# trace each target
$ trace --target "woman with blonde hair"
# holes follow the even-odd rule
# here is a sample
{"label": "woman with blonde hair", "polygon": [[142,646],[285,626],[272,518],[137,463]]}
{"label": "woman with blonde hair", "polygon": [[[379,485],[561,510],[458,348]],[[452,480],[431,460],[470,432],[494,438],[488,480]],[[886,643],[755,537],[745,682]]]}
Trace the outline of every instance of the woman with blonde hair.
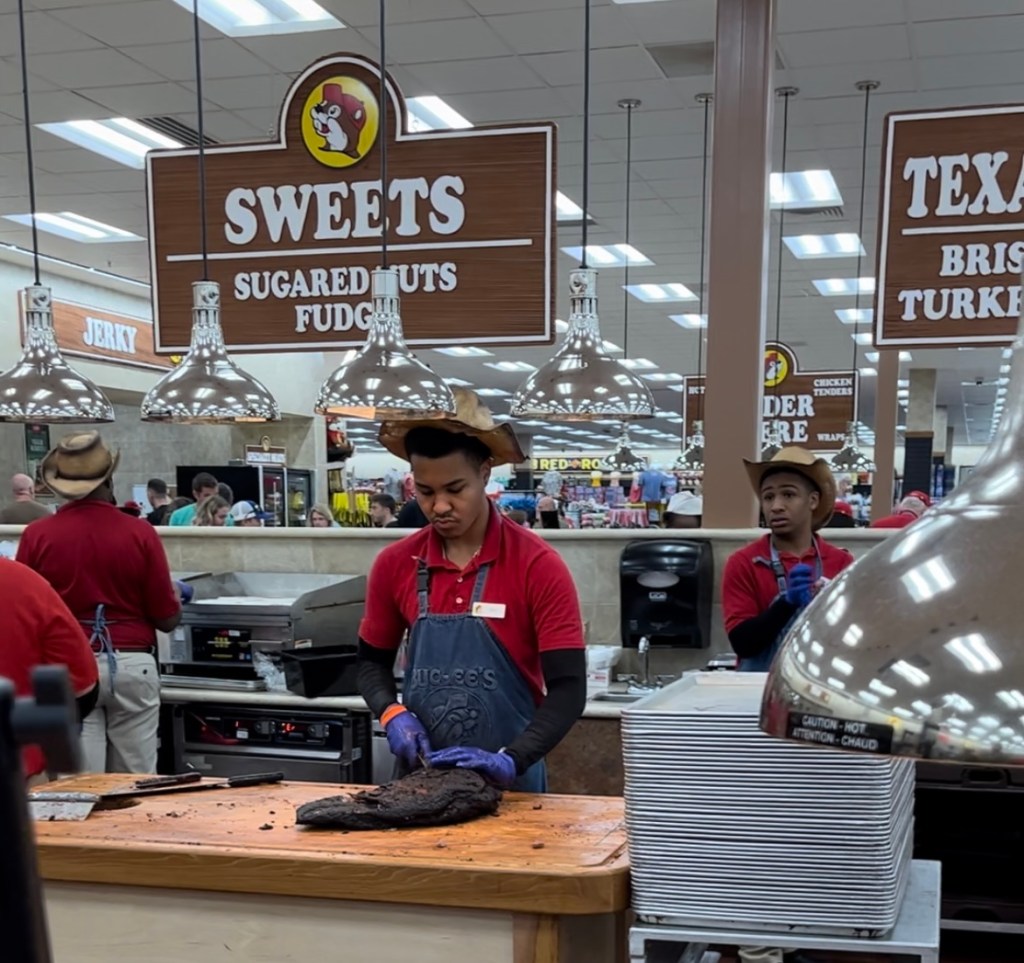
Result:
{"label": "woman with blonde hair", "polygon": [[309,512],[308,520],[309,527],[316,528],[326,528],[341,527],[334,519],[330,510],[325,504],[314,504]]}
{"label": "woman with blonde hair", "polygon": [[223,498],[218,495],[211,495],[198,504],[191,525],[209,527],[222,527],[226,525],[230,507],[229,503]]}

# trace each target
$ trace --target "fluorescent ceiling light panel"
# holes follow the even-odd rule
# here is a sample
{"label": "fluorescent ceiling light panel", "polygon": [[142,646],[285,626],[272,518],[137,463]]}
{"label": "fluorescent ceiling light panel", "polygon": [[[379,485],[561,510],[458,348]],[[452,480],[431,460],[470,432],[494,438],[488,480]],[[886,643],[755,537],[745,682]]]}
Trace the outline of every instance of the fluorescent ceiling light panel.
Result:
{"label": "fluorescent ceiling light panel", "polygon": [[555,327],[556,333],[565,333],[568,329],[569,325],[568,322],[562,319],[555,319]]}
{"label": "fluorescent ceiling light panel", "polygon": [[619,359],[618,363],[630,370],[655,370],[658,366],[653,361],[643,358],[623,359]]}
{"label": "fluorescent ceiling light panel", "polygon": [[472,385],[472,382],[458,378],[452,377],[450,378],[444,378],[445,382],[450,386],[456,386],[467,387]]}
{"label": "fluorescent ceiling light panel", "polygon": [[707,328],[707,314],[699,314],[691,313],[685,314],[670,315],[669,319],[678,325],[685,328],[692,329]]}
{"label": "fluorescent ceiling light panel", "polygon": [[681,283],[655,284],[651,283],[623,285],[623,289],[639,300],[646,303],[663,302],[673,302],[697,300],[697,296],[685,285]]}
{"label": "fluorescent ceiling light panel", "polygon": [[496,370],[506,372],[534,372],[537,367],[522,361],[499,361],[497,362],[484,362],[484,365]]}
{"label": "fluorescent ceiling light panel", "polygon": [[497,388],[477,388],[475,392],[478,396],[491,397],[505,397],[511,394],[509,391]]}
{"label": "fluorescent ceiling light panel", "polygon": [[[587,245],[587,261],[589,266],[593,268],[606,268],[630,266],[648,266],[654,263],[631,245],[625,244],[615,244],[611,245]],[[576,260],[582,261],[582,250],[580,246],[562,248],[562,252]]]}
{"label": "fluorescent ceiling light panel", "polygon": [[879,360],[880,355],[878,351],[869,351],[864,353],[865,360],[872,364],[876,364]]}
{"label": "fluorescent ceiling light panel", "polygon": [[640,376],[652,382],[677,382],[682,381],[683,377],[681,374],[668,372],[654,372],[656,373],[644,374]]}
{"label": "fluorescent ceiling light panel", "polygon": [[863,376],[868,377],[877,376],[877,369],[873,367],[859,367],[859,373]]}
{"label": "fluorescent ceiling light panel", "polygon": [[875,293],[875,279],[871,277],[862,277],[858,279],[854,278],[843,279],[837,278],[814,280],[813,284],[822,296],[851,296],[858,293],[858,285],[860,293],[865,294]]}
{"label": "fluorescent ceiling light panel", "polygon": [[558,221],[579,222],[583,220],[583,209],[575,202],[559,190],[556,194],[556,215]]}
{"label": "fluorescent ceiling light panel", "polygon": [[493,353],[482,348],[470,346],[457,346],[435,349],[438,353],[454,357],[474,357],[493,356]]}
{"label": "fluorescent ceiling light panel", "polygon": [[[36,213],[35,218],[38,229],[72,240],[87,243],[108,243],[141,241],[145,238],[116,227],[70,212],[56,213]],[[6,219],[28,226],[32,225],[32,215],[28,214],[3,215]]]}
{"label": "fluorescent ceiling light panel", "polygon": [[786,174],[774,173],[770,174],[770,187],[771,207],[792,210],[810,209],[841,205],[843,200],[832,174],[827,170],[792,171]]}
{"label": "fluorescent ceiling light panel", "polygon": [[862,332],[860,333],[851,334],[851,338],[859,345],[871,345],[873,336],[870,332]]}
{"label": "fluorescent ceiling light panel", "polygon": [[[206,0],[199,4],[199,16],[207,23],[228,36],[236,37],[285,34],[343,28],[344,24],[313,0]],[[191,13],[193,9],[193,0],[173,0],[181,7]]]}
{"label": "fluorescent ceiling light panel", "polygon": [[410,131],[415,132],[443,129],[468,129],[475,125],[439,97],[432,95],[425,95],[407,99],[407,126]]}
{"label": "fluorescent ceiling light panel", "polygon": [[835,310],[835,314],[840,321],[845,324],[850,324],[873,323],[874,317],[873,309],[867,309],[845,308]]}
{"label": "fluorescent ceiling light panel", "polygon": [[138,169],[144,168],[146,154],[152,149],[172,149],[184,147],[182,143],[136,121],[122,117],[101,120],[82,120],[36,124],[38,128],[114,161]]}
{"label": "fluorescent ceiling light panel", "polygon": [[805,235],[785,236],[784,240],[791,253],[798,259],[832,258],[851,257],[866,254],[858,236],[854,233],[841,233],[839,234]]}

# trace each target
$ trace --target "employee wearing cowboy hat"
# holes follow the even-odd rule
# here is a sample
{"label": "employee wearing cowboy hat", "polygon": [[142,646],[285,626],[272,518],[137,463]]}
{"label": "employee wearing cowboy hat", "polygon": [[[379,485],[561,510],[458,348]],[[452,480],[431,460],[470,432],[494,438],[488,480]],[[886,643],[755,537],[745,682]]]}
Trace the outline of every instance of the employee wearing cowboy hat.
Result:
{"label": "employee wearing cowboy hat", "polygon": [[771,532],[733,553],[726,562],[722,584],[723,615],[730,642],[739,659],[739,671],[767,671],[791,622],[828,580],[836,576],[854,560],[848,551],[828,544],[817,532],[832,516],[835,499],[835,483],[828,464],[805,449],[793,446],[785,447],[768,462],[745,462],[752,486],[759,499],[761,514]]}
{"label": "employee wearing cowboy hat", "polygon": [[155,658],[156,630],[169,632],[180,622],[181,608],[157,530],[117,510],[111,480],[119,460],[94,430],[66,436],[43,460],[40,470],[45,484],[66,501],[55,514],[24,529],[16,557],[46,579],[86,629],[98,661],[100,689],[97,707],[85,718],[82,740],[87,771],[155,773],[160,686]]}
{"label": "employee wearing cowboy hat", "polygon": [[[384,448],[410,461],[418,501],[430,524],[379,553],[370,572],[364,618],[360,628],[359,688],[370,707],[386,728],[389,745],[403,772],[422,766],[471,768],[502,787],[535,792],[546,790],[545,755],[562,740],[583,710],[586,694],[584,641],[577,592],[564,561],[547,543],[524,527],[506,521],[485,495],[492,466],[525,460],[511,426],[496,424],[473,392],[456,389],[457,415],[449,421],[384,422],[379,435]],[[409,630],[402,703],[398,699],[393,670],[397,649]]]}

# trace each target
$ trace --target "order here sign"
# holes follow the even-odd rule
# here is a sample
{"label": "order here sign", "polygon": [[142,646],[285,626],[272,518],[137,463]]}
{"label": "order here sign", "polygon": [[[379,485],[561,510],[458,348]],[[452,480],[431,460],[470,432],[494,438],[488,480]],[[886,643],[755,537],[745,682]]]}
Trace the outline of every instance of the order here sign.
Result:
{"label": "order here sign", "polygon": [[1021,272],[1024,265],[1024,104],[889,114],[885,123],[875,326],[876,346],[934,345],[981,345],[1007,343],[1014,338],[1021,314]]}

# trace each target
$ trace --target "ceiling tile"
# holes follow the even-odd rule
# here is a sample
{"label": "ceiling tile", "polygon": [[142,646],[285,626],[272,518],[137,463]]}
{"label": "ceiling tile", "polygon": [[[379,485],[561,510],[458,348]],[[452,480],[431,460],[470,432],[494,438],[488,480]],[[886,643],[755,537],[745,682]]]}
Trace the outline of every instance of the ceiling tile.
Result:
{"label": "ceiling tile", "polygon": [[684,3],[666,2],[628,4],[620,8],[621,14],[638,40],[651,45],[664,44],[688,44],[713,41],[715,37],[715,0],[690,0]]}
{"label": "ceiling tile", "polygon": [[[903,4],[889,0],[859,0],[855,3],[850,3],[845,0],[782,0],[778,6],[777,30],[780,34],[800,32],[905,23]],[[929,4],[933,0],[924,0]]]}
{"label": "ceiling tile", "polygon": [[908,30],[902,26],[878,26],[795,33],[779,38],[779,45],[788,68],[800,68],[856,62],[860,63],[893,60],[906,60],[910,55]]}
{"label": "ceiling tile", "polygon": [[[26,16],[26,44],[30,59],[36,54],[45,54],[94,49],[103,46],[100,42],[63,23],[47,13],[27,11]],[[0,14],[0,56],[19,56],[19,33],[17,13]],[[12,2],[7,9],[15,7]]]}
{"label": "ceiling tile", "polygon": [[521,57],[507,56],[476,60],[457,60],[426,64],[413,64],[409,70],[422,83],[419,90],[407,89],[406,93],[411,96],[421,93],[430,93],[442,96],[455,93],[482,92],[534,88],[543,86],[542,80],[527,65]]}
{"label": "ceiling tile", "polygon": [[[215,104],[227,110],[258,108],[270,105],[279,106],[283,101],[290,85],[289,79],[281,74],[273,73],[255,77],[210,79],[204,82],[203,87],[204,98],[208,105]],[[180,88],[187,92],[189,101],[183,110],[195,106],[195,84],[191,81],[184,81]]]}
{"label": "ceiling tile", "polygon": [[1015,0],[970,0],[969,4],[961,0],[905,0],[909,20],[916,21],[955,19],[965,19],[1005,15],[1012,15],[1020,13],[1020,4]]}
{"label": "ceiling tile", "polygon": [[448,98],[450,104],[464,116],[475,124],[494,122],[528,120],[547,120],[574,114],[576,109],[561,97],[560,93],[547,88],[539,88],[517,91],[500,91],[472,94],[462,94]]}
{"label": "ceiling tile", "polygon": [[362,36],[357,30],[350,29],[342,31],[323,31],[265,37],[252,37],[238,38],[237,43],[274,68],[295,75],[321,58],[339,52],[364,55],[376,60],[377,42]]}
{"label": "ceiling tile", "polygon": [[[663,74],[645,48],[637,46],[602,48],[594,50],[591,59],[592,78],[601,82],[616,82],[655,79],[661,79]],[[581,83],[583,66],[581,57],[571,51],[526,56],[522,59],[548,83],[553,86],[577,85]]]}
{"label": "ceiling tile", "polygon": [[120,87],[89,88],[78,91],[82,96],[108,109],[111,116],[124,116],[132,118],[177,113],[195,105],[195,95],[184,86],[168,82]]}
{"label": "ceiling tile", "polygon": [[964,20],[931,21],[914,24],[911,28],[915,53],[919,57],[958,55],[987,55],[995,52],[1024,50],[1024,15]]}
{"label": "ceiling tile", "polygon": [[[265,63],[234,40],[229,38],[205,39],[202,46],[203,79],[256,76],[269,70]],[[194,80],[195,74],[193,47],[192,42],[174,42],[163,44],[153,44],[126,48],[127,55],[138,64],[144,64],[153,71],[165,78],[177,81]]]}
{"label": "ceiling tile", "polygon": [[[388,24],[394,24],[471,17],[476,13],[468,0],[389,0],[386,13]],[[362,28],[371,27],[376,28],[379,20],[379,0],[318,0],[321,4],[346,25]],[[335,49],[343,49],[337,45]]]}
{"label": "ceiling tile", "polygon": [[[973,55],[920,59],[917,64],[921,87],[926,90],[967,88],[985,86],[1019,85],[1021,77],[1021,52],[1002,52],[980,57]],[[1009,92],[998,99],[1005,103]]]}
{"label": "ceiling tile", "polygon": [[94,3],[87,6],[54,11],[54,17],[105,44],[116,47],[146,44],[158,37],[164,42],[191,40],[193,33],[193,22],[189,12],[170,0],[137,0],[129,5],[122,3]]}
{"label": "ceiling tile", "polygon": [[510,51],[498,36],[491,30],[486,21],[478,17],[411,24],[399,24],[391,27],[388,32],[388,56],[401,63],[422,63],[507,55]]}
{"label": "ceiling tile", "polygon": [[120,86],[126,84],[142,84],[159,81],[160,77],[140,62],[133,60],[116,50],[106,49],[39,55],[32,58],[32,71],[48,80],[70,90],[86,87]]}
{"label": "ceiling tile", "polygon": [[[70,91],[64,90],[32,92],[30,105],[31,117],[34,124],[79,119],[96,119],[109,116],[109,109]],[[0,95],[0,111],[18,118],[22,118],[22,95],[14,94]]]}
{"label": "ceiling tile", "polygon": [[[523,54],[562,51],[579,51],[581,64],[584,38],[583,21],[578,8],[567,10],[552,10],[541,12],[507,14],[491,17],[488,22],[497,34],[503,38],[517,53]],[[617,5],[593,9],[591,39],[592,47],[620,46],[635,41],[635,36],[621,12],[623,8]]]}

